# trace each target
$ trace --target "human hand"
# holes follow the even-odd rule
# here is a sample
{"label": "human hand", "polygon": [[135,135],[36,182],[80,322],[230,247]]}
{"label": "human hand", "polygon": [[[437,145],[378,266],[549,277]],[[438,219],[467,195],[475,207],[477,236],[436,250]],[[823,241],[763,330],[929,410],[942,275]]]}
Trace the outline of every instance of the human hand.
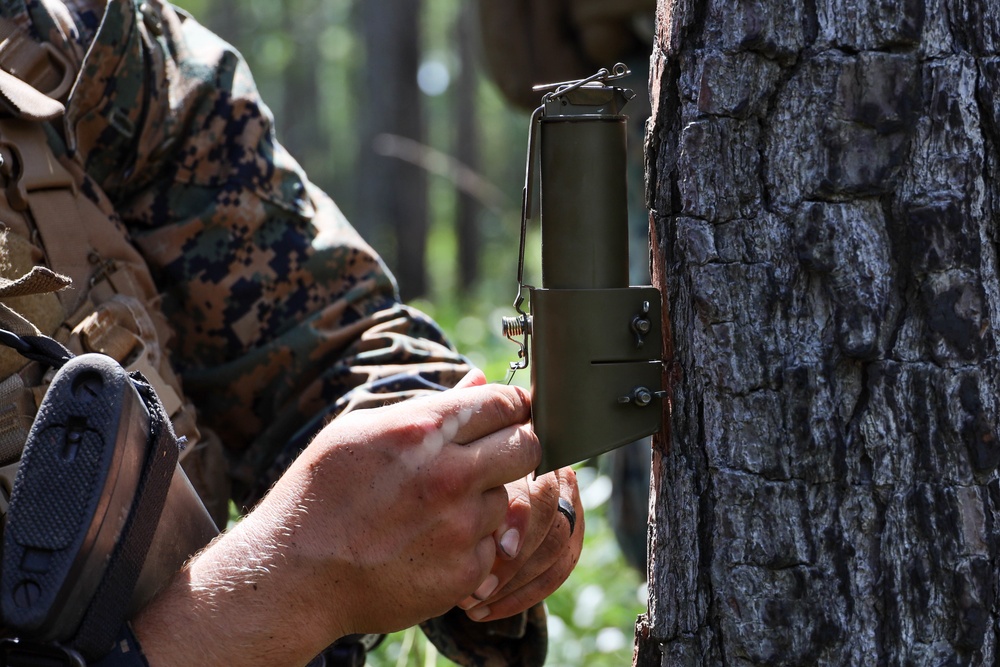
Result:
{"label": "human hand", "polygon": [[495,559],[494,533],[509,512],[505,482],[523,477],[539,463],[540,451],[537,440],[526,423],[530,416],[529,397],[520,388],[486,384],[481,372],[475,371],[453,390],[387,407],[350,413],[328,425],[286,474],[274,491],[285,485],[306,488],[300,522],[294,532],[300,553],[331,573],[338,595],[338,605],[351,620],[347,632],[389,632],[440,614],[477,589],[487,577]]}
{"label": "human hand", "polygon": [[[495,533],[509,513],[505,484],[524,477],[540,463],[540,448],[527,423],[530,416],[529,395],[521,388],[490,384],[478,372],[460,388],[390,406],[351,412],[326,426],[250,514],[195,558],[133,622],[151,664],[258,665],[304,663],[339,636],[360,632],[381,633],[401,629],[444,613],[479,588],[496,562]],[[185,642],[177,642],[172,628],[185,627]]]}
{"label": "human hand", "polygon": [[[544,599],[564,582],[578,561],[582,548],[584,533],[584,515],[574,470],[568,466],[536,478],[531,474],[507,485],[508,509],[504,521],[495,533],[497,557],[490,574],[475,593],[459,603],[473,621],[486,621],[507,617],[525,610]],[[463,383],[475,380],[471,374]]]}
{"label": "human hand", "polygon": [[[472,620],[486,621],[507,617],[527,609],[546,598],[566,580],[578,561],[582,549],[584,534],[584,515],[576,482],[576,476],[572,468],[565,467],[536,478],[530,476],[508,485],[509,509],[505,523],[497,532],[497,544],[502,545],[506,536],[514,546],[516,538],[520,543],[512,553],[498,546],[498,556],[491,573],[476,596],[471,596],[460,603]],[[573,507],[560,508],[560,501]],[[517,531],[517,538],[512,537],[511,530]],[[574,516],[571,523],[567,514]]]}

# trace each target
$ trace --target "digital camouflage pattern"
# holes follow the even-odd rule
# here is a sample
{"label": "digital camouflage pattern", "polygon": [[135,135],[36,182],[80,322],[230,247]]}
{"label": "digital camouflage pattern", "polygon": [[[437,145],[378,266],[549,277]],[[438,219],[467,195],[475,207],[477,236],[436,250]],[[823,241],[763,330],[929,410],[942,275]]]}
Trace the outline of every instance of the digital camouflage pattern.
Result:
{"label": "digital camouflage pattern", "polygon": [[[225,443],[236,502],[252,506],[324,422],[348,410],[399,400],[454,385],[470,368],[429,318],[399,303],[393,279],[376,253],[358,235],[329,198],[309,183],[297,164],[275,140],[270,113],[261,101],[245,63],[234,49],[177,9],[155,0],[0,0],[0,12],[67,54],[80,72],[62,120],[54,122],[49,136],[56,152],[82,164],[92,182],[83,187],[94,198],[106,193],[134,243],[146,259],[162,293],[162,307],[174,330],[171,352],[188,397],[196,403],[202,432],[213,432]],[[469,634],[469,624],[438,619],[423,626],[445,655],[464,665],[541,665],[545,654],[544,612],[539,607],[515,622],[478,625],[478,634]]]}

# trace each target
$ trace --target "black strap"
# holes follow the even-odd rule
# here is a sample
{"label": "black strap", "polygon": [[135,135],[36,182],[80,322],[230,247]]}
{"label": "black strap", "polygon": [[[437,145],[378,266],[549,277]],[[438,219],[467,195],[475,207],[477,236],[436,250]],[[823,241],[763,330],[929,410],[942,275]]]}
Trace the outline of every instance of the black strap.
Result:
{"label": "black strap", "polygon": [[150,667],[129,624],[124,623],[119,630],[110,651],[94,662],[86,662],[78,652],[54,643],[38,643],[16,639],[8,639],[0,640],[0,667],[88,667]]}
{"label": "black strap", "polygon": [[329,647],[309,663],[306,667],[365,667],[367,651],[361,644],[354,642],[342,644],[338,643]]}
{"label": "black strap", "polygon": [[75,355],[54,339],[43,335],[28,335],[20,336],[8,330],[0,329],[0,343],[13,349],[29,360],[36,361],[55,368],[60,368]]}
{"label": "black strap", "polygon": [[113,649],[98,661],[90,663],[91,667],[150,667],[130,626],[126,623],[121,628],[114,643]]}
{"label": "black strap", "polygon": [[306,667],[364,667],[366,663],[366,657],[368,653],[376,648],[385,639],[385,635],[363,634],[352,634],[339,639],[326,649],[309,663]]}
{"label": "black strap", "polygon": [[178,457],[178,449],[171,423],[153,389],[138,372],[130,374],[139,393],[149,409],[152,448],[149,452],[136,494],[136,500],[105,574],[94,596],[71,646],[87,657],[103,656],[112,645],[124,622],[128,604],[143,565],[163,509]]}
{"label": "black strap", "polygon": [[7,638],[0,641],[0,667],[87,667],[81,655],[73,650],[54,643],[37,643],[23,640]]}

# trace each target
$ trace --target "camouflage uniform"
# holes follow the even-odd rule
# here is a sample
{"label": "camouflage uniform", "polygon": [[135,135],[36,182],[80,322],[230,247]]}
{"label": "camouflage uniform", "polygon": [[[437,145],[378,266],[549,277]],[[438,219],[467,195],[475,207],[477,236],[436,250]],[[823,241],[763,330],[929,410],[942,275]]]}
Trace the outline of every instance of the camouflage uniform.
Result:
{"label": "camouflage uniform", "polygon": [[[53,121],[48,134],[56,154],[76,161],[108,198],[152,271],[162,295],[162,308],[175,333],[170,350],[188,397],[196,404],[203,433],[216,433],[226,450],[234,499],[245,506],[254,504],[324,422],[347,410],[401,399],[454,385],[470,368],[430,319],[399,302],[394,281],[376,253],[358,235],[329,198],[308,182],[298,165],[275,140],[270,114],[259,98],[248,69],[236,51],[185,14],[157,0],[0,0],[0,13],[67,55],[80,72],[61,119]],[[463,664],[541,664],[545,651],[544,613],[539,606],[522,617],[487,625],[466,623],[463,614],[426,623],[425,630],[446,655]]]}

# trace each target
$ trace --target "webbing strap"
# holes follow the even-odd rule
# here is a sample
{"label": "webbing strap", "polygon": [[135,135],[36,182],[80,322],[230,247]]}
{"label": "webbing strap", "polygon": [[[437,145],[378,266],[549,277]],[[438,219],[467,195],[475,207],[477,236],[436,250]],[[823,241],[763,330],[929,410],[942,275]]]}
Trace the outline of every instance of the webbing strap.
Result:
{"label": "webbing strap", "polygon": [[0,298],[18,297],[59,291],[69,286],[71,281],[65,276],[59,274],[46,267],[34,266],[27,273],[14,279],[10,279],[0,276]]}
{"label": "webbing strap", "polygon": [[13,374],[0,383],[0,465],[6,465],[19,459],[25,442],[28,436],[35,412],[35,405],[32,393],[25,388],[23,380],[19,374]]}
{"label": "webbing strap", "polygon": [[[71,278],[76,288],[58,292],[57,296],[67,311],[72,312],[85,293],[94,268],[87,258],[88,254],[80,250],[90,247],[86,226],[82,224],[77,206],[77,200],[71,189],[47,189],[34,192],[29,200],[31,212],[42,239],[49,262],[53,266],[57,266]],[[45,224],[37,224],[44,219]]]}
{"label": "webbing strap", "polygon": [[67,312],[73,312],[85,292],[94,269],[87,258],[92,254],[87,225],[83,224],[74,178],[53,156],[42,127],[39,123],[17,119],[4,119],[0,129],[0,145],[5,145],[10,152],[10,159],[16,164],[4,165],[0,170],[10,169],[7,193],[10,204],[16,209],[29,208],[33,217],[48,259],[48,264],[71,279],[76,289],[60,291],[57,295]]}
{"label": "webbing strap", "polygon": [[40,332],[34,324],[3,303],[0,303],[0,329],[4,329],[13,333],[19,336],[38,335]]}
{"label": "webbing strap", "polygon": [[[34,267],[26,274],[14,280],[7,279],[0,277],[0,299],[28,296],[60,291],[69,285],[69,278],[56,273],[45,267]],[[33,323],[4,303],[0,302],[0,329],[6,330],[23,337],[38,337],[43,335]]]}

